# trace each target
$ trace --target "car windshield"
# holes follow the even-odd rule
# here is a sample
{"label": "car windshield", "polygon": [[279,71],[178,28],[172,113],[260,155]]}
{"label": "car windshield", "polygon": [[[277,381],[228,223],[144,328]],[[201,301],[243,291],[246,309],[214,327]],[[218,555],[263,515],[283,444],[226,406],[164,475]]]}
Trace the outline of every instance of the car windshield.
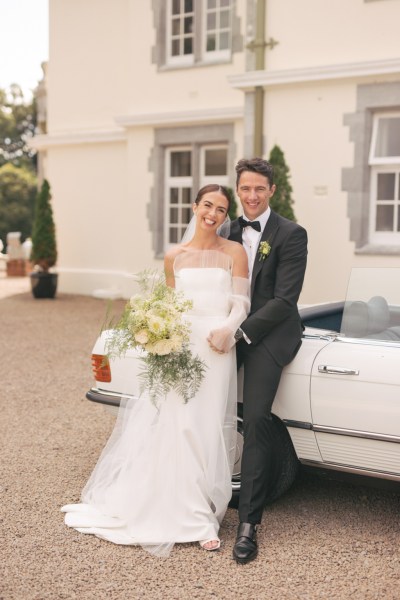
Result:
{"label": "car windshield", "polygon": [[353,268],[350,277],[346,297],[341,328],[341,335],[354,338],[364,338],[374,340],[385,340],[400,343],[400,268]]}

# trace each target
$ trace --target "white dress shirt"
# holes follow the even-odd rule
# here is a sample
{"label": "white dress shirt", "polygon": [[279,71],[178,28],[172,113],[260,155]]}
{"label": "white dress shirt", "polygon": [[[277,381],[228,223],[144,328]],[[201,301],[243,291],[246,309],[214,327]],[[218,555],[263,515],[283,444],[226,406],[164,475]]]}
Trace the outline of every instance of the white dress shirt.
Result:
{"label": "white dress shirt", "polygon": [[[249,271],[249,278],[251,281],[253,267],[254,263],[261,239],[262,233],[266,225],[271,212],[270,206],[264,213],[263,213],[255,220],[260,222],[261,231],[259,232],[249,226],[243,228],[242,235],[243,246],[246,252],[248,257]],[[245,216],[243,217],[248,220]]]}

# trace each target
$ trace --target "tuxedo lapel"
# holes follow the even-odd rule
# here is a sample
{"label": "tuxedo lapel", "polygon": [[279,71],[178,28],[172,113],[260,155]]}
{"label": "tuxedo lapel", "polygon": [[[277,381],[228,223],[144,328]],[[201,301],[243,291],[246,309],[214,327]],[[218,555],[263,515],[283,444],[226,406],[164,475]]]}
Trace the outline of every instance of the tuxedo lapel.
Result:
{"label": "tuxedo lapel", "polygon": [[242,230],[237,219],[231,223],[231,227],[229,239],[237,242],[242,243]]}
{"label": "tuxedo lapel", "polygon": [[[269,218],[261,236],[260,243],[263,241],[267,241],[270,245],[272,250],[273,239],[279,227],[277,214],[271,211]],[[268,261],[268,256],[264,259],[260,259],[260,255],[257,248],[256,255],[254,261],[252,273],[251,288],[251,297],[253,297],[255,284],[256,279],[258,274],[261,270],[265,262]]]}

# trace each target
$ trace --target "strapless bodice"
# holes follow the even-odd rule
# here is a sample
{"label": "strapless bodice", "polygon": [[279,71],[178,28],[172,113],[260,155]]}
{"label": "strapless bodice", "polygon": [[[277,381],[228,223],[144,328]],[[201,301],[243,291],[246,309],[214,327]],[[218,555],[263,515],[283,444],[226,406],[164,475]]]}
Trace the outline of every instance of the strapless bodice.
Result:
{"label": "strapless bodice", "polygon": [[175,273],[175,281],[176,289],[183,292],[186,297],[193,301],[193,308],[189,314],[194,315],[207,315],[224,316],[229,313],[230,305],[231,283],[231,275],[227,270],[218,267],[216,268],[183,268]]}

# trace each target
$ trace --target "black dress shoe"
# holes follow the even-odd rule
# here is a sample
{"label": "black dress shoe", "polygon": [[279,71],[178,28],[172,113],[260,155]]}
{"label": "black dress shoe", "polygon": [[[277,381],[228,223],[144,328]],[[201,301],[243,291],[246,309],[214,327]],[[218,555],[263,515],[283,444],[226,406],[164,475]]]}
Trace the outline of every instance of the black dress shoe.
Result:
{"label": "black dress shoe", "polygon": [[240,523],[238,529],[236,541],[233,550],[233,556],[237,563],[245,564],[256,558],[258,553],[257,541],[256,540],[256,525],[249,523]]}

